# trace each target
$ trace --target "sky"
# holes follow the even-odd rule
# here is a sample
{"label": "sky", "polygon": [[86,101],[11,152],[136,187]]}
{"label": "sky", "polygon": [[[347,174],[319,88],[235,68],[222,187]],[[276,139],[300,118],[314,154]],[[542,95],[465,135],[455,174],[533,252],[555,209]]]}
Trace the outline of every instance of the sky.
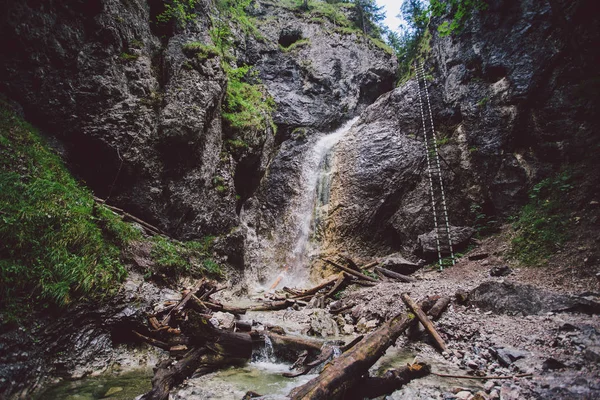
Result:
{"label": "sky", "polygon": [[390,30],[399,31],[399,25],[401,24],[401,20],[397,16],[400,12],[400,7],[402,3],[402,0],[376,0],[377,4],[385,7],[386,15],[386,19],[383,21],[385,25],[387,25]]}

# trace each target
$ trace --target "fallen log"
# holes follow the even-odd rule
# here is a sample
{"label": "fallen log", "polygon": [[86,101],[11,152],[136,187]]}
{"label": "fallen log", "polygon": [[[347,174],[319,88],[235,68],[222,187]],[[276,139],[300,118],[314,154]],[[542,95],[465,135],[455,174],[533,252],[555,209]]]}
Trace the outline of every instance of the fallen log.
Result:
{"label": "fallen log", "polygon": [[338,279],[338,275],[333,275],[335,276],[331,277],[326,281],[313,288],[303,291],[303,292],[296,296],[296,298],[303,297],[316,294],[316,293],[330,285],[335,283]]}
{"label": "fallen log", "polygon": [[329,312],[332,314],[336,315],[353,308],[355,305],[354,303],[350,303],[350,304],[345,305],[338,308],[331,308]]}
{"label": "fallen log", "polygon": [[361,272],[355,271],[351,269],[333,261],[326,258],[323,258],[324,261],[343,271],[360,279],[363,280],[371,282],[377,282],[377,280],[373,278],[363,274]]}
{"label": "fallen log", "polygon": [[169,397],[170,389],[175,386],[183,382],[186,378],[190,376],[199,368],[203,361],[202,357],[208,353],[207,348],[201,347],[190,350],[181,360],[175,362],[171,360],[160,362],[152,380],[152,390],[141,397],[141,400],[167,400]]}
{"label": "fallen log", "polygon": [[380,273],[385,276],[402,282],[409,283],[416,282],[416,279],[389,270],[381,267],[375,267],[375,271]]}
{"label": "fallen log", "polygon": [[350,268],[358,272],[362,271],[361,270],[359,266],[349,257],[345,255],[340,254],[339,257],[343,259],[348,263],[349,267]]}
{"label": "fallen log", "polygon": [[432,323],[423,311],[410,297],[407,293],[402,293],[401,297],[405,304],[410,308],[433,338],[441,351],[443,352],[447,351],[447,347],[445,343],[435,328]]}
{"label": "fallen log", "polygon": [[298,300],[294,300],[286,299],[287,300],[279,301],[265,302],[263,305],[255,306],[248,309],[248,311],[274,311],[284,309],[295,306],[300,305],[304,306],[307,304]]}
{"label": "fallen log", "polygon": [[154,346],[160,348],[164,350],[169,350],[171,346],[167,343],[147,336],[141,334],[134,330],[131,331],[137,336],[137,337]]}
{"label": "fallen log", "polygon": [[375,363],[396,340],[399,336],[411,323],[413,319],[407,316],[398,315],[367,336],[352,348],[336,359],[315,378],[303,385],[293,390],[288,396],[293,400],[342,399],[353,390],[360,378],[367,373],[368,369]]}
{"label": "fallen log", "polygon": [[248,309],[244,308],[230,307],[232,306],[229,306],[205,301],[200,303],[204,304],[207,308],[217,311],[228,312],[234,314],[244,314],[246,313]]}
{"label": "fallen log", "polygon": [[365,398],[372,399],[392,393],[411,381],[428,375],[431,371],[430,366],[423,363],[415,363],[404,367],[387,371],[382,377],[372,377],[362,378],[355,391],[345,398],[351,400],[361,400]]}
{"label": "fallen log", "polygon": [[434,321],[435,320],[441,316],[441,315],[450,303],[451,301],[450,297],[445,296],[438,299],[431,309],[430,309],[428,313],[431,317]]}

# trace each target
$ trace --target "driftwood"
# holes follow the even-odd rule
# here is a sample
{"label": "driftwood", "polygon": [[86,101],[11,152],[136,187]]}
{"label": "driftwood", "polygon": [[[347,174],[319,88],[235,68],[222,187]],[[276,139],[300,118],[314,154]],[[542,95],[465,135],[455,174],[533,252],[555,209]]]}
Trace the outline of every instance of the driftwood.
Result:
{"label": "driftwood", "polygon": [[362,280],[372,282],[377,282],[377,280],[373,278],[363,274],[360,272],[351,269],[333,261],[326,258],[323,258],[324,261],[341,270]]}
{"label": "driftwood", "polygon": [[344,305],[338,308],[331,308],[329,312],[332,314],[336,315],[344,312],[345,311],[352,309],[355,305],[354,303],[349,303],[351,304]]}
{"label": "driftwood", "polygon": [[331,289],[330,290],[325,296],[326,297],[330,297],[334,295],[340,288],[346,279],[346,277],[342,272],[342,275],[341,273]]}
{"label": "driftwood", "polygon": [[407,293],[403,293],[401,296],[406,305],[412,310],[419,320],[434,339],[439,348],[442,352],[447,351],[447,347],[445,343],[436,330],[432,323],[420,307],[410,297]]}
{"label": "driftwood", "polygon": [[411,324],[412,319],[403,315],[398,315],[367,336],[356,345],[336,359],[315,378],[304,385],[293,390],[289,396],[292,400],[331,399],[342,399],[351,392],[362,376],[366,374],[369,368],[384,354],[388,347],[392,345],[403,331]]}
{"label": "driftwood", "polygon": [[300,305],[304,306],[307,304],[298,300],[294,300],[286,299],[287,300],[280,301],[266,302],[262,305],[252,307],[247,310],[252,311],[272,311],[284,309],[295,306]]}
{"label": "driftwood", "polygon": [[385,276],[399,281],[407,283],[416,282],[416,279],[389,270],[381,267],[375,267],[375,271],[380,273]]}
{"label": "driftwood", "polygon": [[339,255],[339,257],[346,261],[346,262],[351,269],[356,271],[359,272],[361,271],[360,267],[349,257],[345,255]]}

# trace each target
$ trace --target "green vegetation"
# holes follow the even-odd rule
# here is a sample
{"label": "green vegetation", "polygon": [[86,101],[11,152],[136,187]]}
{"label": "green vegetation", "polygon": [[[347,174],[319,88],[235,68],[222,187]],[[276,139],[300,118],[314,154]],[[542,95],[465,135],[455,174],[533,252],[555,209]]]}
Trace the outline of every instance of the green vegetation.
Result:
{"label": "green vegetation", "polygon": [[386,41],[394,50],[398,58],[401,79],[399,83],[405,82],[415,74],[412,66],[416,60],[424,60],[429,52],[431,36],[429,29],[430,16],[450,16],[451,22],[446,21],[438,27],[438,32],[442,37],[461,32],[467,19],[476,11],[486,10],[487,6],[484,0],[406,0],[402,3],[400,14],[407,25],[400,34],[390,31],[385,32]]}
{"label": "green vegetation", "polygon": [[183,52],[189,57],[196,56],[200,60],[217,57],[220,53],[218,48],[212,45],[209,45],[198,42],[190,42],[183,45],[182,48]]}
{"label": "green vegetation", "polygon": [[494,217],[487,214],[484,209],[481,205],[476,203],[472,203],[470,207],[470,211],[471,215],[474,220],[473,226],[476,230],[476,235],[479,237],[484,237],[493,233],[497,231],[497,222]]}
{"label": "green vegetation", "polygon": [[165,24],[173,21],[181,28],[185,27],[189,21],[193,20],[196,16],[195,9],[198,0],[164,0],[164,11],[157,16],[157,22]]}
{"label": "green vegetation", "polygon": [[124,61],[128,62],[137,60],[139,57],[138,55],[132,54],[125,52],[124,52],[120,54],[119,58],[123,61]]}
{"label": "green vegetation", "polygon": [[279,45],[279,49],[283,52],[289,52],[300,47],[302,47],[306,46],[310,44],[310,39],[306,38],[305,39],[301,39],[293,43],[287,47],[285,47],[281,45]]}
{"label": "green vegetation", "polygon": [[436,146],[439,147],[444,145],[448,143],[449,143],[450,139],[449,137],[439,137],[436,141]]}
{"label": "green vegetation", "polygon": [[261,84],[249,83],[252,80],[258,80],[256,74],[249,66],[245,66],[234,68],[226,64],[222,64],[227,75],[227,82],[228,82],[223,115],[224,118],[230,126],[239,129],[255,129],[262,130],[266,129],[270,122],[270,116],[275,108],[275,104],[272,98]]}
{"label": "green vegetation", "polygon": [[454,33],[460,33],[464,27],[464,24],[469,17],[476,11],[481,11],[487,9],[487,4],[482,0],[448,0],[444,1],[440,0],[430,0],[431,15],[436,16],[442,16],[450,14],[452,19],[450,22],[446,21],[441,24],[438,28],[439,35],[443,37],[448,36]]}
{"label": "green vegetation", "polygon": [[152,238],[153,246],[152,244],[151,256],[158,266],[156,272],[167,277],[174,278],[184,275],[189,275],[197,278],[207,276],[214,278],[218,278],[222,277],[221,266],[210,257],[210,249],[215,237],[208,236],[199,241],[180,242],[167,239],[161,236],[156,236]]}
{"label": "green vegetation", "polygon": [[480,108],[486,107],[485,106],[489,101],[489,97],[485,97],[483,98],[477,102],[477,106]]}
{"label": "green vegetation", "polygon": [[541,263],[556,251],[563,242],[568,238],[567,229],[569,222],[569,203],[565,195],[573,188],[571,175],[567,172],[563,172],[555,176],[543,180],[533,187],[529,195],[530,202],[523,207],[513,225],[516,234],[511,243],[511,252],[514,257],[526,265],[537,265]]}
{"label": "green vegetation", "polygon": [[122,264],[120,248],[140,236],[139,231],[105,208],[96,204],[91,193],[72,178],[57,155],[50,151],[34,128],[13,114],[4,102],[0,102],[0,308],[8,319],[15,319],[32,309],[42,306],[63,305],[82,297],[95,297],[114,291],[127,274]]}

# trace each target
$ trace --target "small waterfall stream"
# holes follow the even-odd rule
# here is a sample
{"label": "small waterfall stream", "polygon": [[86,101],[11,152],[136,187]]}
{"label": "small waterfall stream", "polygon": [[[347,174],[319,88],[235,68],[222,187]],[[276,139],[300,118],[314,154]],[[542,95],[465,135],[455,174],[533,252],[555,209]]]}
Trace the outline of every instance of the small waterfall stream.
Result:
{"label": "small waterfall stream", "polygon": [[288,227],[289,232],[296,233],[290,248],[285,258],[285,265],[289,267],[289,272],[286,280],[296,286],[308,283],[310,258],[318,252],[318,240],[322,234],[322,223],[327,214],[327,207],[329,200],[329,193],[332,171],[331,171],[333,155],[332,149],[351,128],[358,119],[358,116],[346,123],[336,130],[317,139],[309,150],[307,150],[301,168],[302,187],[297,198],[292,201],[289,213],[294,216],[292,226]]}

